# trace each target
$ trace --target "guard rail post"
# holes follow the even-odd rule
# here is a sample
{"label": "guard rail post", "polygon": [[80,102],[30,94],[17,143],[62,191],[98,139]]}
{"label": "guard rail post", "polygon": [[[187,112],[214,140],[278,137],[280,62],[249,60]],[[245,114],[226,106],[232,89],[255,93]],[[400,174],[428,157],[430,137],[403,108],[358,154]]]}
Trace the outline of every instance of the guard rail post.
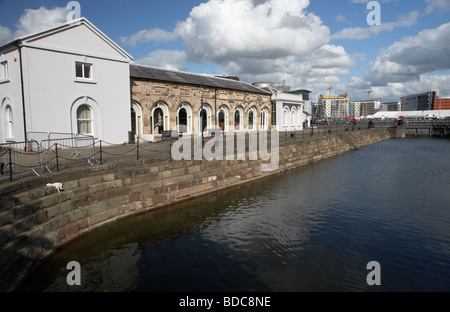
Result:
{"label": "guard rail post", "polygon": [[103,165],[102,150],[102,140],[100,140],[100,165]]}
{"label": "guard rail post", "polygon": [[137,138],[137,160],[139,160],[139,135]]}
{"label": "guard rail post", "polygon": [[59,164],[58,149],[58,143],[55,143],[55,148],[56,158],[56,162],[57,172],[59,172]]}
{"label": "guard rail post", "polygon": [[9,161],[10,175],[10,180],[12,183],[13,179],[13,173],[12,164],[13,166],[12,161],[12,150],[10,147],[8,150],[9,157]]}

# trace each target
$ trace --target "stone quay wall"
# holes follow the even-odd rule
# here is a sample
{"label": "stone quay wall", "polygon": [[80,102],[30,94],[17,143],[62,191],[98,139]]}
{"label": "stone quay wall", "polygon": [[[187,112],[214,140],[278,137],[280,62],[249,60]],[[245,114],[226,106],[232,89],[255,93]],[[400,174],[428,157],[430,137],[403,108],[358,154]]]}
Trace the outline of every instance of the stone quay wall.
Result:
{"label": "stone quay wall", "polygon": [[[127,216],[146,212],[198,196],[285,171],[388,139],[393,137],[393,130],[380,128],[346,133],[315,136],[279,147],[279,169],[271,173],[260,171],[261,164],[269,163],[261,160],[251,161],[225,160],[207,161],[175,161],[168,157],[165,161],[157,163],[151,160],[143,160],[112,163],[101,166],[87,167],[25,179],[20,181],[0,185],[0,291],[14,291],[39,262],[66,244],[83,234],[105,224]],[[46,187],[47,183],[63,183],[64,191],[59,193],[54,187]]]}

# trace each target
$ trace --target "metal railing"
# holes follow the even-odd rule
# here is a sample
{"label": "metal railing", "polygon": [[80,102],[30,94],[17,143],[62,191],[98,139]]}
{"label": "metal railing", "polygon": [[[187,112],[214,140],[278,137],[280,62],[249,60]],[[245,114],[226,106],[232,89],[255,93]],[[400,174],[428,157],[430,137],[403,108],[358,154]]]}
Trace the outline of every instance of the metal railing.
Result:
{"label": "metal railing", "polygon": [[29,132],[30,137],[36,138],[39,136],[44,139],[39,142],[33,139],[25,142],[16,142],[0,144],[0,177],[0,181],[5,180],[5,176],[12,182],[14,176],[34,174],[40,176],[39,172],[56,170],[57,171],[81,163],[92,165],[96,160],[96,155],[95,148],[96,144],[94,136],[79,135],[59,133]]}
{"label": "metal railing", "polygon": [[[130,161],[142,159],[151,159],[155,161],[162,161],[171,158],[172,146],[177,139],[171,137],[168,141],[150,142],[138,137],[133,144],[115,144],[100,140],[96,140],[91,136],[82,136],[69,134],[53,133],[49,134],[39,133],[43,139],[39,143],[35,140],[24,142],[0,144],[0,161],[2,165],[0,176],[0,182],[16,179],[32,174],[39,175],[43,172],[59,171],[83,165],[91,166],[104,164],[113,161]],[[393,122],[374,122],[374,128],[369,127],[369,122],[360,122],[356,124],[344,122],[331,122],[330,124],[316,125],[311,128],[306,128],[302,131],[278,131],[280,146],[285,146],[338,135],[344,135],[360,131],[383,131],[384,128],[393,127]],[[249,140],[245,139],[248,145]],[[194,156],[195,148],[192,152]],[[204,138],[208,140],[213,138]]]}

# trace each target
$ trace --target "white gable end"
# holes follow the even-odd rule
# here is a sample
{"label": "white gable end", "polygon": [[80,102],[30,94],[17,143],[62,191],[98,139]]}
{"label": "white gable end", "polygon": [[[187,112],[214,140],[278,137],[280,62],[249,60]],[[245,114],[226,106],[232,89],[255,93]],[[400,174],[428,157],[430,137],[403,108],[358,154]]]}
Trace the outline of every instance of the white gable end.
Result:
{"label": "white gable end", "polygon": [[63,52],[103,58],[128,62],[133,58],[115,43],[86,20],[83,19],[73,25],[66,24],[58,28],[55,28],[46,32],[30,36],[22,41],[23,45],[26,46]]}

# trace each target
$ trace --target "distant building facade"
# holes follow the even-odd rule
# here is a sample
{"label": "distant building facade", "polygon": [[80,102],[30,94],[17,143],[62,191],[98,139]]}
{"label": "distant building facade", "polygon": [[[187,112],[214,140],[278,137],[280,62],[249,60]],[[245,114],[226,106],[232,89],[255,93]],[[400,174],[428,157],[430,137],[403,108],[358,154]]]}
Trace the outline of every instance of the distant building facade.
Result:
{"label": "distant building facade", "polygon": [[435,97],[434,102],[434,110],[450,110],[450,99],[443,99],[439,97]]}
{"label": "distant building facade", "polygon": [[34,138],[35,133],[47,133],[54,132],[72,134],[84,134],[115,143],[127,142],[130,126],[129,118],[122,117],[129,115],[130,85],[129,65],[132,57],[87,20],[83,18],[38,33],[24,36],[0,48],[0,143],[25,141]]}
{"label": "distant building facade", "polygon": [[352,116],[357,118],[372,115],[379,111],[381,107],[381,100],[379,99],[373,99],[375,100],[355,101],[351,101],[349,104],[348,116]]}
{"label": "distant building facade", "polygon": [[388,112],[389,111],[400,111],[401,109],[401,102],[386,102],[381,104],[380,111]]}
{"label": "distant building facade", "polygon": [[435,92],[433,91],[405,96],[401,98],[401,111],[418,111],[433,110],[434,106]]}
{"label": "distant building facade", "polygon": [[305,101],[303,94],[309,95],[308,91],[304,90],[300,90],[292,91],[290,86],[283,85],[281,86],[274,86],[273,83],[254,83],[253,85],[265,90],[269,91],[272,95],[271,99],[272,103],[272,127],[278,131],[282,132],[289,131],[302,131],[308,121],[308,114],[305,110]]}
{"label": "distant building facade", "polygon": [[222,78],[132,64],[130,68],[131,81],[132,125],[136,135],[150,141],[161,136],[164,131],[176,130],[186,135],[198,135],[211,129],[220,129],[224,132],[235,131],[271,130],[271,93],[246,83],[234,79]]}
{"label": "distant building facade", "polygon": [[344,119],[348,116],[349,102],[349,98],[346,96],[326,96],[320,95],[316,110],[316,118],[330,120],[339,120]]}

